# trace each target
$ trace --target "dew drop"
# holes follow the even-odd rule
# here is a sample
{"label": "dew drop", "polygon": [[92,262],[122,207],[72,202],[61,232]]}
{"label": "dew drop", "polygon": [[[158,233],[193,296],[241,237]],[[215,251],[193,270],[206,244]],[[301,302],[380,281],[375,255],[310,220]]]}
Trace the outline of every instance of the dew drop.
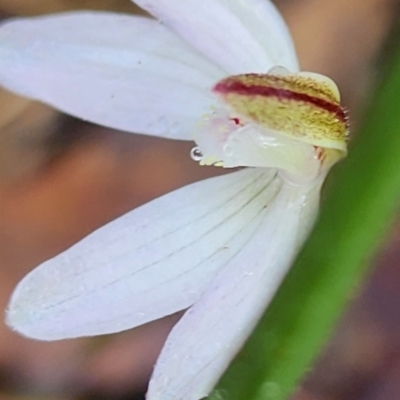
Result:
{"label": "dew drop", "polygon": [[285,67],[279,66],[274,66],[267,72],[269,76],[270,75],[281,76],[285,76],[290,75],[290,73]]}
{"label": "dew drop", "polygon": [[232,156],[234,152],[234,149],[232,145],[227,144],[223,146],[224,153],[228,156]]}
{"label": "dew drop", "polygon": [[197,147],[192,148],[190,152],[190,157],[195,161],[201,161],[203,157],[203,153],[201,152],[200,148],[196,146]]}

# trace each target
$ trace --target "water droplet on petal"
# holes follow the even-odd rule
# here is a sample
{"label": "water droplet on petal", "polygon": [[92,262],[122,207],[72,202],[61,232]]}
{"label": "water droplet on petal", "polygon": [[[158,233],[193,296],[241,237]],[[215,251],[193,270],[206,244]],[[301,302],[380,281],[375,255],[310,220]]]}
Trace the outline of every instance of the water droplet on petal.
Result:
{"label": "water droplet on petal", "polygon": [[203,157],[203,153],[201,152],[200,148],[196,146],[197,147],[192,148],[190,152],[190,157],[195,161],[201,161]]}
{"label": "water droplet on petal", "polygon": [[285,67],[279,66],[274,66],[268,71],[268,75],[283,76],[289,75],[290,73]]}
{"label": "water droplet on petal", "polygon": [[234,149],[232,145],[228,144],[227,144],[223,146],[223,148],[225,155],[230,156],[232,156],[234,152]]}

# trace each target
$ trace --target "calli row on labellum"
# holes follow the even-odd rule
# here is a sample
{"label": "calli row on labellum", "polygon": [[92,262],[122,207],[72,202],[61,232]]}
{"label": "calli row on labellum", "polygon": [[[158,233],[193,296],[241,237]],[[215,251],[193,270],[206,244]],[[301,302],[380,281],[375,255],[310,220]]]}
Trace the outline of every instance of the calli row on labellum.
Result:
{"label": "calli row on labellum", "polygon": [[7,313],[7,324],[23,335],[44,341],[112,333],[131,328],[184,309],[188,309],[169,335],[153,372],[147,395],[147,400],[198,400],[208,394],[252,330],[275,293],[312,225],[318,205],[320,188],[330,167],[346,154],[347,122],[336,85],[329,79],[317,74],[299,72],[298,62],[289,32],[279,13],[269,0],[136,0],[137,4],[149,12],[157,19],[101,12],[77,12],[8,21],[0,26],[0,85],[12,91],[49,104],[65,112],[108,127],[167,138],[196,141],[192,156],[203,165],[216,165],[227,168],[248,167],[240,171],[195,183],[168,194],[130,212],[93,233],[69,249],[35,269],[20,282],[12,296]]}

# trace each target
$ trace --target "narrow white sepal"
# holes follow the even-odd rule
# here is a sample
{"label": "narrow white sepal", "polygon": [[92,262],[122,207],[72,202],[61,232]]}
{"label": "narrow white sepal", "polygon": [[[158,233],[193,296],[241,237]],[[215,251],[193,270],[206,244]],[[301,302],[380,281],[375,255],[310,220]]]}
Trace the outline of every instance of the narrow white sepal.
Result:
{"label": "narrow white sepal", "polygon": [[318,206],[320,182],[311,187],[292,186],[283,182],[278,193],[265,203],[265,207],[259,216],[259,227],[253,233],[241,250],[217,276],[198,302],[188,310],[171,332],[157,362],[149,387],[147,400],[198,400],[208,395],[220,377],[253,329],[278,288],[288,270],[314,219]]}
{"label": "narrow white sepal", "polygon": [[196,302],[217,273],[222,268],[237,254],[259,225],[259,216],[271,192],[268,186],[276,172],[264,169],[247,169],[242,171],[192,184],[153,201],[121,217],[96,231],[68,250],[43,264],[27,275],[19,284],[12,295],[7,314],[7,325],[26,336],[43,340],[51,340],[116,332],[131,328],[186,308]]}
{"label": "narrow white sepal", "polygon": [[265,73],[274,66],[282,66],[293,72],[297,72],[299,67],[292,39],[287,27],[281,16],[272,3],[268,0],[170,0],[166,1],[156,0],[132,0],[137,4],[151,13],[173,29],[200,51],[230,74],[249,73]]}
{"label": "narrow white sepal", "polygon": [[193,48],[165,26],[149,18],[101,12],[75,12],[30,18],[9,20],[0,25],[0,85],[19,94],[47,103],[65,112],[83,119],[109,127],[127,131],[177,139],[192,140],[193,132],[202,114],[208,111],[215,100],[211,93],[211,86],[225,75],[223,71],[196,52]]}

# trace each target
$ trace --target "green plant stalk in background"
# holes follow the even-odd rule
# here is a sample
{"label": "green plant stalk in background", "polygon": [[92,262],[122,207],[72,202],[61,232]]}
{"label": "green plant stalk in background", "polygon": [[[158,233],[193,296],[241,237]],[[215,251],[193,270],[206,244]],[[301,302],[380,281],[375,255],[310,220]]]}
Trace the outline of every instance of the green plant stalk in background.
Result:
{"label": "green plant stalk in background", "polygon": [[329,195],[323,202],[319,220],[310,238],[270,307],[252,336],[222,379],[217,390],[211,397],[215,399],[238,400],[282,400],[288,398],[317,355],[333,328],[336,321],[368,271],[369,262],[391,226],[400,204],[400,52],[392,63],[382,85],[373,102],[362,129],[357,133],[357,139],[351,143],[348,158],[335,168],[330,178],[331,188]]}

